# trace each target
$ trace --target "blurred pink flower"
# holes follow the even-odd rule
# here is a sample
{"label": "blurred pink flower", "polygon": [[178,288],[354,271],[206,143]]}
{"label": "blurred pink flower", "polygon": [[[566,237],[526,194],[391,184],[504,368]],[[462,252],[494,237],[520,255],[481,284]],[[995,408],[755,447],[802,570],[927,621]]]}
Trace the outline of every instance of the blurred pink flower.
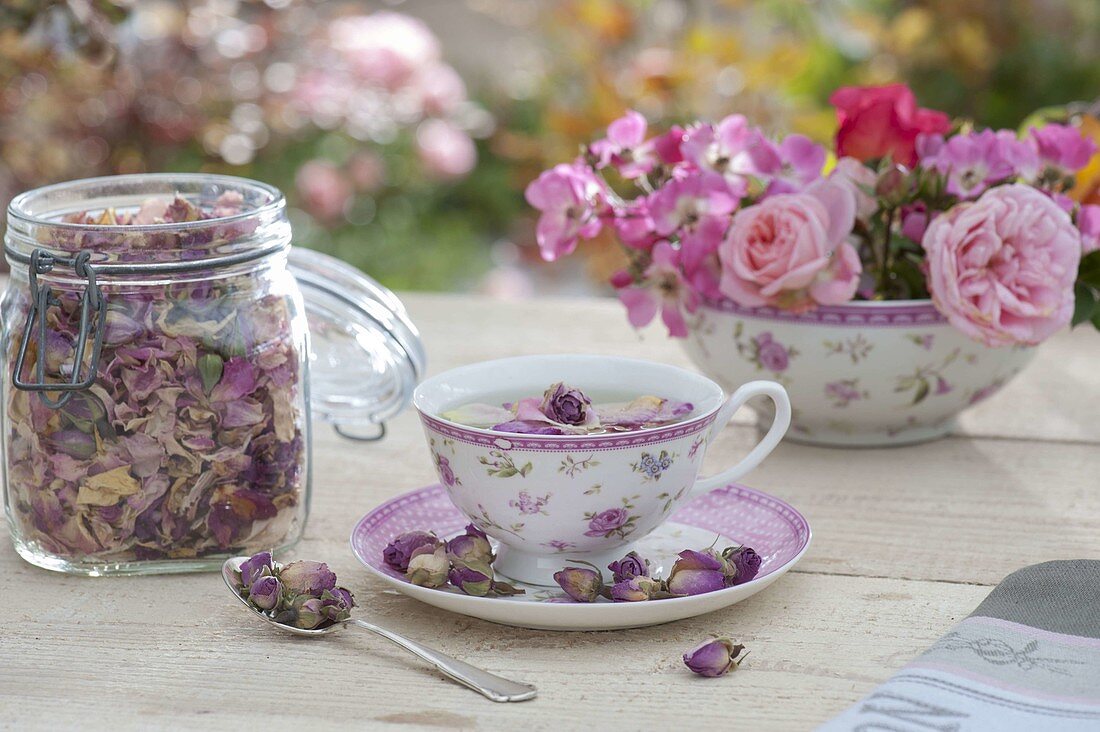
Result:
{"label": "blurred pink flower", "polygon": [[369,193],[377,191],[385,184],[386,176],[386,169],[384,160],[375,152],[368,150],[362,150],[353,155],[348,164],[348,174],[358,190]]}
{"label": "blurred pink flower", "polygon": [[849,187],[843,182],[828,179],[819,182],[802,193],[776,195],[739,211],[718,251],[723,271],[720,287],[723,293],[739,304],[752,307],[770,305],[793,311],[805,311],[819,304],[838,304],[850,301],[855,294],[862,268],[857,252],[847,240],[855,220],[855,199]]}
{"label": "blurred pink flower", "polygon": [[956,135],[934,147],[935,153],[921,158],[920,163],[923,167],[936,170],[947,178],[947,192],[964,200],[976,198],[990,185],[1018,175],[1013,163],[1019,157],[1014,148],[1025,146],[1012,135],[999,135],[993,130],[985,129],[980,131]]}
{"label": "blurred pink flower", "polygon": [[973,203],[957,205],[931,222],[923,239],[929,270],[929,288],[936,306],[956,328],[989,346],[1038,343],[1069,323],[1074,308],[1074,283],[1081,254],[1081,236],[1067,214],[1045,194],[1021,183],[992,188]]}
{"label": "blurred pink flower", "polygon": [[674,337],[686,337],[688,332],[683,312],[695,312],[700,302],[699,296],[684,280],[680,271],[679,253],[667,242],[660,242],[652,249],[652,261],[644,273],[644,284],[625,287],[619,291],[619,298],[627,308],[629,322],[638,329],[650,323],[659,311],[670,335]]}
{"label": "blurred pink flower", "polygon": [[416,137],[417,150],[421,161],[430,176],[441,179],[456,179],[467,175],[477,163],[477,151],[472,139],[464,132],[445,120],[439,119],[427,119],[418,126]]}
{"label": "blurred pink flower", "polygon": [[724,233],[729,221],[729,215],[737,208],[740,196],[744,194],[744,183],[740,181],[730,184],[722,176],[706,171],[689,173],[686,177],[672,179],[649,197],[649,208],[655,227],[655,233],[662,237],[677,235],[684,246],[696,246],[715,247]]}
{"label": "blurred pink flower", "polygon": [[621,210],[617,211],[612,219],[612,224],[620,240],[625,246],[635,249],[650,249],[661,238],[656,232],[656,225],[652,217],[648,200],[643,197],[639,198],[626,204]]}
{"label": "blurred pink flower", "polygon": [[1056,124],[1048,124],[1041,128],[1032,127],[1029,131],[1028,139],[1036,151],[1043,164],[1054,169],[1060,174],[1071,175],[1085,166],[1097,149],[1096,142],[1082,135],[1079,130],[1071,126]]}
{"label": "blurred pink flower", "polygon": [[1100,249],[1100,205],[1082,205],[1077,217],[1077,224],[1081,234],[1083,253],[1088,253]]}
{"label": "blurred pink flower", "polygon": [[526,188],[525,197],[529,204],[541,212],[536,231],[536,235],[542,257],[547,261],[553,261],[574,251],[579,238],[591,238],[601,230],[601,222],[595,211],[600,188],[591,171],[581,161],[573,164],[559,164],[544,172]]}
{"label": "blurred pink flower", "polygon": [[353,194],[350,183],[339,168],[329,161],[315,159],[305,163],[297,172],[295,182],[302,204],[306,211],[316,218],[326,221],[331,221],[343,216],[347,205]]}
{"label": "blurred pink flower", "polygon": [[338,19],[331,24],[330,36],[333,47],[343,54],[355,75],[362,80],[377,84],[392,91],[404,85],[419,70],[437,63],[440,57],[440,49],[436,37],[422,21],[403,14],[387,11],[380,11],[366,15],[351,16]]}
{"label": "blurred pink flower", "polygon": [[777,165],[774,170],[764,171],[772,178],[767,191],[769,195],[801,191],[819,178],[826,159],[826,149],[803,135],[793,134],[784,138],[776,148],[778,154]]}
{"label": "blurred pink flower", "polygon": [[744,177],[777,170],[779,166],[779,153],[768,140],[741,115],[732,115],[725,118],[715,126],[704,124],[689,129],[681,147],[684,157],[700,168],[712,170],[721,174],[731,181],[743,182]]}
{"label": "blurred pink flower", "polygon": [[652,142],[647,143],[645,139],[647,124],[645,117],[634,110],[628,110],[624,116],[614,121],[608,127],[606,137],[591,144],[591,151],[598,159],[597,168],[613,165],[622,176],[628,179],[636,178],[646,174],[654,167],[657,161],[657,154]]}
{"label": "blurred pink flower", "polygon": [[834,169],[829,178],[847,186],[855,198],[856,204],[856,214],[859,219],[867,219],[876,211],[878,204],[876,199],[872,193],[877,182],[877,176],[874,170],[855,158],[849,157],[843,157],[838,160]]}
{"label": "blurred pink flower", "polygon": [[463,79],[450,65],[438,63],[422,69],[411,81],[412,86],[419,93],[423,110],[427,115],[445,116],[454,112],[467,98],[467,90]]}

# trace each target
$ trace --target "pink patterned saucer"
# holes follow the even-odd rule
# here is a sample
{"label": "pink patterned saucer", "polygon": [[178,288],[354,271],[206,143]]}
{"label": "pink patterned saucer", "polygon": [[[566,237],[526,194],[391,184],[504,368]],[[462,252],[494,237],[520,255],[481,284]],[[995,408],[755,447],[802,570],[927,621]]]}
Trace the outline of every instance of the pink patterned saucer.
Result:
{"label": "pink patterned saucer", "polygon": [[[686,548],[697,549],[712,545],[718,535],[718,545],[743,544],[753,547],[764,559],[757,578],[747,583],[703,595],[635,603],[573,603],[559,590],[517,583],[527,594],[511,597],[472,597],[452,588],[431,589],[409,584],[402,574],[388,567],[382,559],[383,548],[397,535],[415,529],[433,530],[444,539],[462,533],[468,520],[451,502],[443,485],[435,484],[393,498],[364,516],[352,530],[351,547],[356,556],[372,573],[401,592],[436,607],[506,625],[553,630],[609,630],[653,625],[704,614],[733,604],[761,591],[794,566],[804,555],[812,539],[809,524],[797,510],[778,498],[734,483],[689,500],[670,519],[636,544],[637,551],[652,562],[652,572],[665,577],[678,551]],[[562,565],[567,564],[568,554],[562,554]]]}

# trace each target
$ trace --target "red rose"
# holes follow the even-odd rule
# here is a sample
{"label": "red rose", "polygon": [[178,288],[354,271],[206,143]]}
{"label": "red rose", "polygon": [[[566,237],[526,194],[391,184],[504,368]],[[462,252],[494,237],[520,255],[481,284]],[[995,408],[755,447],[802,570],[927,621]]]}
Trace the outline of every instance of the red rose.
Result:
{"label": "red rose", "polygon": [[895,162],[910,166],[916,163],[915,141],[920,133],[947,133],[951,126],[950,118],[944,113],[918,107],[913,92],[902,83],[877,87],[843,87],[836,90],[828,100],[837,110],[839,127],[836,137],[836,150],[838,157],[849,156],[865,161],[890,155]]}

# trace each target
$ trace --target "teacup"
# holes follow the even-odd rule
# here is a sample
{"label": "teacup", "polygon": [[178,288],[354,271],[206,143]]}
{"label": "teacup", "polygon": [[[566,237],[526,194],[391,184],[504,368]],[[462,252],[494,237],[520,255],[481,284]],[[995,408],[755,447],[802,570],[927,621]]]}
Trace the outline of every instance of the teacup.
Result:
{"label": "teacup", "polygon": [[[413,402],[420,415],[439,477],[457,508],[500,545],[495,570],[508,578],[536,585],[554,585],[553,574],[569,559],[581,559],[602,568],[630,551],[632,543],[650,533],[690,496],[729,484],[755,468],[778,445],[789,425],[792,410],[783,386],[771,381],[747,382],[726,399],[721,387],[702,375],[665,364],[627,358],[584,355],[551,355],[509,358],[462,366],[425,380],[415,389]],[[535,396],[559,380],[591,394],[609,393],[659,396],[693,404],[686,418],[671,425],[628,432],[569,435],[517,434],[465,426],[439,416],[468,403],[488,401],[487,395]],[[708,445],[746,401],[756,396],[767,396],[775,403],[775,420],[760,442],[739,463],[708,478],[697,478]]]}

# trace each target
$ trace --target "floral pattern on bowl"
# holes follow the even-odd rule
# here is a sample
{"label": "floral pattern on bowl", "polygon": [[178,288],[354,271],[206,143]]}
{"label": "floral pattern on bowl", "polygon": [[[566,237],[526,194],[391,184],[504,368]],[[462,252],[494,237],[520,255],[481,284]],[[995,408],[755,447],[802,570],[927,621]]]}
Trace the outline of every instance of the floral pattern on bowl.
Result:
{"label": "floral pattern on bowl", "polygon": [[[807,313],[795,314],[771,308],[745,308],[728,301],[706,302],[689,321],[690,335],[683,347],[701,371],[725,386],[763,375],[781,381],[789,391],[795,410],[789,439],[813,444],[867,446],[915,443],[943,436],[952,430],[955,416],[965,408],[992,395],[1025,366],[1035,349],[1020,346],[993,348],[975,342],[949,324],[929,301],[858,303],[820,308]],[[766,406],[761,415],[766,425],[770,417]]]}

